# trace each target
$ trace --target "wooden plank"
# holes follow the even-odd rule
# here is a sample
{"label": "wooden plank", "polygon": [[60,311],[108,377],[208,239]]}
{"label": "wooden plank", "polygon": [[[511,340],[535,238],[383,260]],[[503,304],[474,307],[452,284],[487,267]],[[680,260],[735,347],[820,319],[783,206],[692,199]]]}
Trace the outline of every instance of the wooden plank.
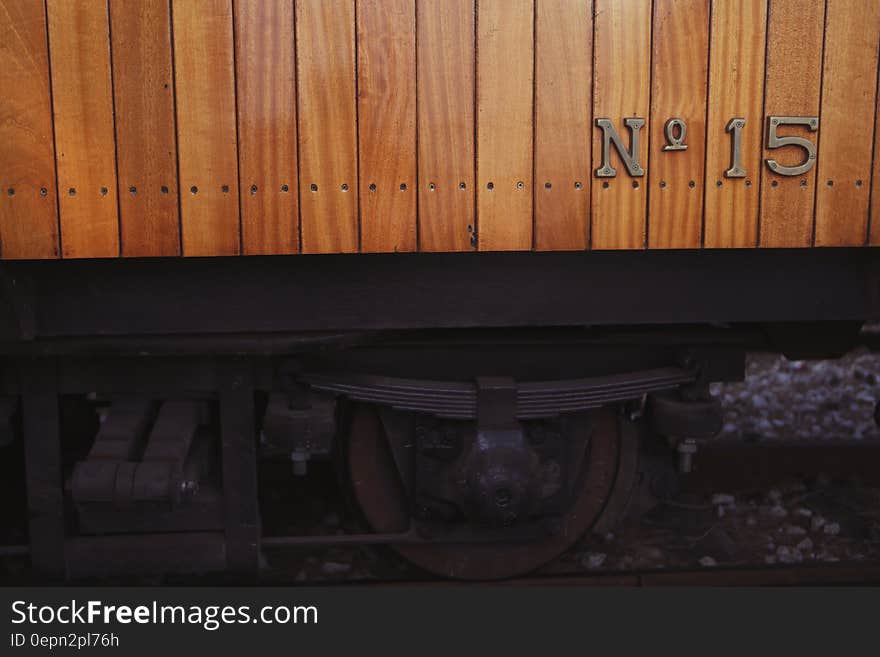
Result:
{"label": "wooden plank", "polygon": [[866,243],[877,92],[877,55],[880,38],[880,4],[875,0],[828,0],[826,12],[826,43],[833,45],[825,49],[818,157],[818,185],[816,195],[815,246],[861,246]]}
{"label": "wooden plank", "polygon": [[0,0],[0,60],[4,63],[0,70],[0,202],[0,255],[7,259],[58,257],[58,230],[57,197],[45,6],[40,2],[22,2],[18,0]]}
{"label": "wooden plank", "polygon": [[[757,226],[761,161],[763,91],[767,6],[767,0],[716,0],[712,3],[706,169],[704,245],[708,248],[740,248],[756,246]],[[743,178],[728,178],[723,175],[731,166],[732,139],[725,129],[732,118],[745,119],[742,135],[742,163],[747,175]]]}
{"label": "wooden plank", "polygon": [[470,251],[476,244],[474,229],[475,206],[474,115],[475,89],[475,27],[474,0],[418,0],[417,5],[418,87],[419,247],[421,251]]}
{"label": "wooden plank", "polygon": [[[650,248],[701,248],[702,233],[708,57],[709,5],[705,0],[655,0],[653,21],[652,52],[651,136],[649,161],[651,166],[648,211],[648,242]],[[667,145],[664,122],[672,117],[685,121],[687,150],[663,150]]]}
{"label": "wooden plank", "polygon": [[178,138],[183,254],[190,256],[231,255],[239,253],[239,209],[235,93],[233,61],[233,30],[231,0],[205,0],[201,2],[177,0],[172,5],[175,67],[175,90],[177,97]]}
{"label": "wooden plank", "polygon": [[[764,114],[768,116],[818,116],[820,95],[825,11],[825,0],[771,0],[769,5]],[[816,167],[799,177],[777,175],[764,164],[761,169],[760,246],[778,248],[807,247],[811,245],[816,185]],[[801,148],[767,149],[764,139],[764,159],[774,159],[784,166],[795,166],[802,163],[804,152]],[[784,135],[804,137],[817,144],[817,134],[803,125],[784,128]]]}
{"label": "wooden plank", "polygon": [[299,249],[294,32],[293,0],[247,0],[235,2],[235,32],[242,243],[242,252],[247,255],[296,253]]}
{"label": "wooden plank", "polygon": [[875,119],[874,148],[874,163],[872,175],[870,220],[869,243],[870,246],[880,246],[880,73],[878,73],[877,104],[877,109]]}
{"label": "wooden plank", "polygon": [[60,192],[60,220],[63,257],[111,257],[119,255],[119,237],[116,169],[108,7],[106,3],[71,0],[47,0],[58,181]]}
{"label": "wooden plank", "polygon": [[117,166],[120,188],[119,211],[121,250],[123,256],[167,256],[180,254],[177,167],[177,150],[175,128],[170,8],[167,0],[144,0],[134,3],[117,0],[110,0],[111,43],[116,115]]}
{"label": "wooden plank", "polygon": [[[592,186],[592,249],[636,249],[645,247],[646,217],[646,183],[649,170],[648,159],[650,98],[651,0],[632,0],[625,2],[614,0],[595,0],[594,67],[593,119],[608,118],[613,122],[625,143],[629,145],[629,131],[624,125],[624,117],[644,118],[647,124],[641,129],[639,161],[646,172],[646,177],[630,178],[624,166],[613,164],[618,171],[616,178],[595,179]],[[599,169],[602,164],[602,130],[593,126],[593,169]],[[612,146],[612,164],[618,157]]]}
{"label": "wooden plank", "polygon": [[357,136],[355,70],[355,17],[354,0],[296,0],[298,109],[301,189],[300,202],[303,252],[319,253],[354,252],[358,251]]}
{"label": "wooden plank", "polygon": [[533,88],[534,66],[534,9],[532,0],[480,0],[477,6],[477,120],[478,124],[477,169],[478,247],[481,251],[528,250],[532,247]]}
{"label": "wooden plank", "polygon": [[360,0],[357,4],[359,158],[361,225],[361,250],[366,252],[416,251],[416,89],[415,0]]}
{"label": "wooden plank", "polygon": [[586,248],[589,235],[591,138],[592,78],[592,0],[536,0],[535,159],[535,248],[539,250],[580,250]]}

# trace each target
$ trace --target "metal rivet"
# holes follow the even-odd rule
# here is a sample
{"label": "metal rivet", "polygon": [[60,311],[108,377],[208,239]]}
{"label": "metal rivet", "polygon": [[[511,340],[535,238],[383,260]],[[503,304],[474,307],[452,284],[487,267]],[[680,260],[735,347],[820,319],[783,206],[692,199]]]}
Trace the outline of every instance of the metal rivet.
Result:
{"label": "metal rivet", "polygon": [[192,186],[190,189],[191,193],[193,194],[197,194],[198,192],[198,187],[196,186]]}
{"label": "metal rivet", "polygon": [[371,183],[369,186],[369,191],[371,192],[375,192],[377,188],[375,183]]}
{"label": "metal rivet", "polygon": [[776,187],[778,186],[778,182],[777,180],[773,180],[771,183],[771,186],[775,188]]}
{"label": "metal rivet", "polygon": [[602,185],[603,189],[608,189],[610,185],[608,181],[603,181]]}
{"label": "metal rivet", "polygon": [[229,186],[227,185],[222,185],[221,188],[222,193],[229,193]]}
{"label": "metal rivet", "polygon": [[745,186],[748,188],[750,188],[752,185],[752,181],[747,179],[745,182]]}
{"label": "metal rivet", "polygon": [[[131,186],[128,191],[132,194],[136,194],[137,193],[137,189],[135,186]],[[103,189],[102,192],[103,194]]]}
{"label": "metal rivet", "polygon": [[9,188],[7,191],[7,192],[9,196],[13,196],[15,195],[15,191],[14,188]]}
{"label": "metal rivet", "polygon": [[691,180],[690,180],[688,184],[689,188],[694,189],[696,185],[695,181]]}
{"label": "metal rivet", "polygon": [[576,181],[574,184],[575,189],[579,190],[582,189],[583,186],[581,182],[580,181]]}
{"label": "metal rivet", "polygon": [[436,187],[435,183],[431,182],[433,183],[429,183],[428,187],[430,191],[435,191]]}
{"label": "metal rivet", "polygon": [[283,184],[281,187],[281,191],[285,193],[289,191],[289,188],[287,184]]}
{"label": "metal rivet", "polygon": [[806,179],[802,179],[800,182],[800,186],[802,187],[806,187],[807,185],[807,181]]}
{"label": "metal rivet", "polygon": [[347,183],[343,183],[341,186],[341,191],[346,192],[349,190],[349,186]]}
{"label": "metal rivet", "polygon": [[551,182],[547,181],[549,182],[545,182],[545,189],[549,189],[548,190],[552,188],[552,186]]}
{"label": "metal rivet", "polygon": [[258,189],[258,188],[255,184],[250,187],[250,191],[251,195],[255,195],[257,193]]}
{"label": "metal rivet", "polygon": [[659,186],[661,189],[665,189],[667,185],[668,184],[664,181],[660,181]]}
{"label": "metal rivet", "polygon": [[639,187],[639,182],[637,181],[632,181],[632,185],[633,189],[638,189]]}
{"label": "metal rivet", "polygon": [[834,183],[833,184],[833,180],[829,180],[828,179],[827,184],[828,187],[832,187]]}
{"label": "metal rivet", "polygon": [[108,194],[108,190],[106,187],[102,187],[100,190],[100,192],[102,196],[106,196]]}
{"label": "metal rivet", "polygon": [[487,189],[490,191],[494,190],[494,184],[493,182],[489,182],[487,185]]}
{"label": "metal rivet", "polygon": [[45,197],[46,196],[48,195],[48,189],[44,187],[40,189],[40,195]]}
{"label": "metal rivet", "polygon": [[717,180],[716,182],[716,186],[720,188],[723,184],[721,180]]}
{"label": "metal rivet", "polygon": [[76,194],[76,189],[72,187],[68,190],[69,197],[70,196],[75,196]]}
{"label": "metal rivet", "polygon": [[404,193],[407,189],[407,185],[405,183],[401,183],[399,187],[401,192],[402,190]]}
{"label": "metal rivet", "polygon": [[460,182],[459,187],[460,190],[466,190],[466,183],[464,182]]}
{"label": "metal rivet", "polygon": [[520,190],[524,189],[524,183],[523,181],[519,181],[516,183],[516,187],[519,191]]}
{"label": "metal rivet", "polygon": [[311,185],[310,183],[310,191],[312,192],[316,192],[318,191],[318,187],[316,184],[312,183]]}
{"label": "metal rivet", "polygon": [[167,186],[163,185],[164,186],[161,186],[160,190],[162,194],[167,194],[169,190]]}
{"label": "metal rivet", "polygon": [[856,185],[857,187],[861,187],[863,183],[864,182],[860,179],[856,181]]}

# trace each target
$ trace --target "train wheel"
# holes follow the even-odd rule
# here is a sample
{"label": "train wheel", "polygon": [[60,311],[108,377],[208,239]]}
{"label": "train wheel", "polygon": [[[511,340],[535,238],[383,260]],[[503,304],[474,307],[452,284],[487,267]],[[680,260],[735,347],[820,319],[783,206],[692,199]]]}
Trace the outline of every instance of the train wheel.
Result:
{"label": "train wheel", "polygon": [[[434,542],[394,544],[393,548],[411,563],[439,576],[468,580],[494,580],[526,574],[562,554],[599,520],[606,508],[620,507],[620,500],[626,498],[631,480],[621,469],[621,464],[633,460],[626,457],[632,446],[626,448],[619,418],[613,410],[603,409],[582,415],[574,424],[567,443],[575,450],[569,453],[576,469],[567,503],[555,520],[551,531],[525,538],[509,539],[516,528],[487,529],[459,514],[456,524],[431,522],[418,515],[418,503],[413,501],[413,478],[405,472],[414,462],[402,463],[400,446],[411,448],[418,442],[413,434],[403,438],[389,430],[381,412],[369,405],[359,405],[354,409],[349,440],[347,466],[354,497],[373,531],[384,533],[404,532],[409,528]],[[457,534],[449,528],[457,526]]]}

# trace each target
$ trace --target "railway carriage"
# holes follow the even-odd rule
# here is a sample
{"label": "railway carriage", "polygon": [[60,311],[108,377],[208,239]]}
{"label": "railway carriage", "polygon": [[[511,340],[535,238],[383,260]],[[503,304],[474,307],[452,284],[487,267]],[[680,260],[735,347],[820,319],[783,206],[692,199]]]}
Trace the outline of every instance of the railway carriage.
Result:
{"label": "railway carriage", "polygon": [[[721,416],[708,384],[742,378],[747,350],[772,350],[799,357],[840,355],[859,342],[862,322],[880,316],[880,115],[877,110],[880,2],[866,0],[0,0],[0,438],[23,445],[30,557],[36,571],[54,577],[174,570],[257,572],[261,550],[335,543],[387,544],[429,572],[460,578],[500,578],[528,572],[564,551],[586,532],[609,529],[641,496],[658,492],[720,428]],[[364,519],[364,532],[345,536],[266,535],[261,526],[257,489],[261,462],[289,459],[294,476],[308,476],[315,462],[334,459]],[[79,452],[64,442],[70,404],[102,417]]]}

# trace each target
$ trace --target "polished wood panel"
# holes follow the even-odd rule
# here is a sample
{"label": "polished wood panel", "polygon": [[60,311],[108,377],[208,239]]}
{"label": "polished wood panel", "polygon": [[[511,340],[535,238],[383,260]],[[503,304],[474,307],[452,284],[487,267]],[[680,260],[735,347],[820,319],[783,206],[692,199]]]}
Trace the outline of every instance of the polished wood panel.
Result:
{"label": "polished wood panel", "polygon": [[580,250],[586,248],[589,236],[591,163],[592,58],[592,0],[536,0],[535,159],[534,201],[535,205],[535,249],[540,250]]}
{"label": "polished wood panel", "polygon": [[299,249],[295,68],[293,0],[238,0],[235,4],[235,51],[236,57],[242,254],[295,254]]}
{"label": "polished wood panel", "polygon": [[183,255],[231,255],[239,253],[240,241],[235,92],[233,61],[233,26],[231,0],[205,0],[199,3],[188,0],[175,0],[173,4],[175,75],[177,107]]}
{"label": "polished wood panel", "polygon": [[0,217],[0,256],[6,259],[31,259],[59,257],[57,194],[45,7],[42,2],[22,2],[18,0],[0,0],[0,91]]}
{"label": "polished wood panel", "polygon": [[[629,145],[629,129],[624,126],[624,117],[642,117],[647,123],[641,130],[639,160],[646,176],[631,178],[612,147],[611,162],[618,171],[616,178],[594,179],[592,187],[592,249],[636,249],[645,247],[647,195],[646,185],[649,171],[648,154],[650,129],[651,0],[595,0],[595,25],[593,118],[609,118],[615,125],[625,144]],[[593,125],[593,170],[602,166],[602,130]]]}
{"label": "polished wood panel", "polygon": [[167,0],[143,0],[134,4],[123,0],[110,0],[112,51],[119,187],[120,234],[122,256],[167,256],[180,254],[180,230],[178,204],[177,151],[175,124],[170,6]]}
{"label": "polished wood panel", "polygon": [[475,97],[475,0],[417,0],[418,147],[419,189],[418,209],[420,251],[470,251],[476,244],[474,231],[475,203],[474,115]]}
{"label": "polished wood panel", "polygon": [[300,203],[303,252],[313,253],[356,252],[359,247],[358,210],[357,137],[355,70],[355,15],[354,0],[296,0],[299,144],[300,160]]}
{"label": "polished wood panel", "polygon": [[875,0],[827,0],[826,41],[834,46],[825,49],[818,158],[818,184],[816,196],[815,246],[861,246],[866,243],[877,92],[877,54],[880,43],[880,4]]}
{"label": "polished wood panel", "polygon": [[[877,106],[880,4],[872,0],[81,0],[0,1],[0,258],[194,256],[417,251],[750,248],[880,245],[880,113]],[[817,164],[802,176],[778,176],[765,165],[769,158],[791,167],[804,157],[800,147],[766,148],[770,116],[819,116],[818,131],[783,125],[778,136],[805,136],[818,147]],[[602,132],[595,119],[609,119],[626,145],[628,117],[641,117],[639,162],[646,175],[632,177],[612,146],[613,179],[600,177]],[[734,117],[743,120],[742,161],[746,176],[729,179],[733,140],[726,128]],[[687,150],[668,150],[665,127],[671,117],[685,120]]]}
{"label": "polished wood panel", "polygon": [[[708,57],[709,5],[705,0],[655,0],[652,39],[652,69],[650,166],[648,243],[650,248],[697,248],[701,247],[702,233]],[[676,151],[663,150],[667,145],[664,127],[666,121],[673,117],[682,119],[686,126],[685,140],[688,150]]]}
{"label": "polished wood panel", "polygon": [[[715,0],[712,4],[707,134],[706,177],[704,219],[704,245],[708,248],[741,248],[754,246],[757,241],[757,226],[761,169],[762,121],[767,8],[767,0]],[[726,129],[729,121],[735,117],[745,119],[742,138],[742,162],[746,172],[746,178],[726,178],[723,173],[731,167],[732,140]]]}
{"label": "polished wood panel", "polygon": [[106,2],[83,2],[75,0],[47,0],[58,183],[60,199],[61,240],[63,256],[78,258],[114,257],[119,255],[119,235],[115,147],[108,8]]}
{"label": "polished wood panel", "polygon": [[[801,0],[770,0],[769,10],[764,112],[766,116],[819,116],[825,10],[825,2],[805,2]],[[776,248],[809,247],[812,239],[816,180],[816,166],[802,176],[795,177],[778,175],[762,165],[759,246]],[[784,166],[796,166],[803,161],[804,150],[799,148],[766,149],[766,117],[763,160],[772,158]],[[803,137],[817,144],[817,134],[806,127],[795,126],[780,129],[779,134]]]}
{"label": "polished wood panel", "polygon": [[480,0],[477,6],[477,216],[478,248],[483,251],[528,250],[532,247],[533,93],[534,61],[534,8],[532,0]]}
{"label": "polished wood panel", "polygon": [[416,210],[418,190],[416,182],[416,51],[415,0],[359,0],[357,4],[359,180],[361,228],[361,252],[416,251]]}

